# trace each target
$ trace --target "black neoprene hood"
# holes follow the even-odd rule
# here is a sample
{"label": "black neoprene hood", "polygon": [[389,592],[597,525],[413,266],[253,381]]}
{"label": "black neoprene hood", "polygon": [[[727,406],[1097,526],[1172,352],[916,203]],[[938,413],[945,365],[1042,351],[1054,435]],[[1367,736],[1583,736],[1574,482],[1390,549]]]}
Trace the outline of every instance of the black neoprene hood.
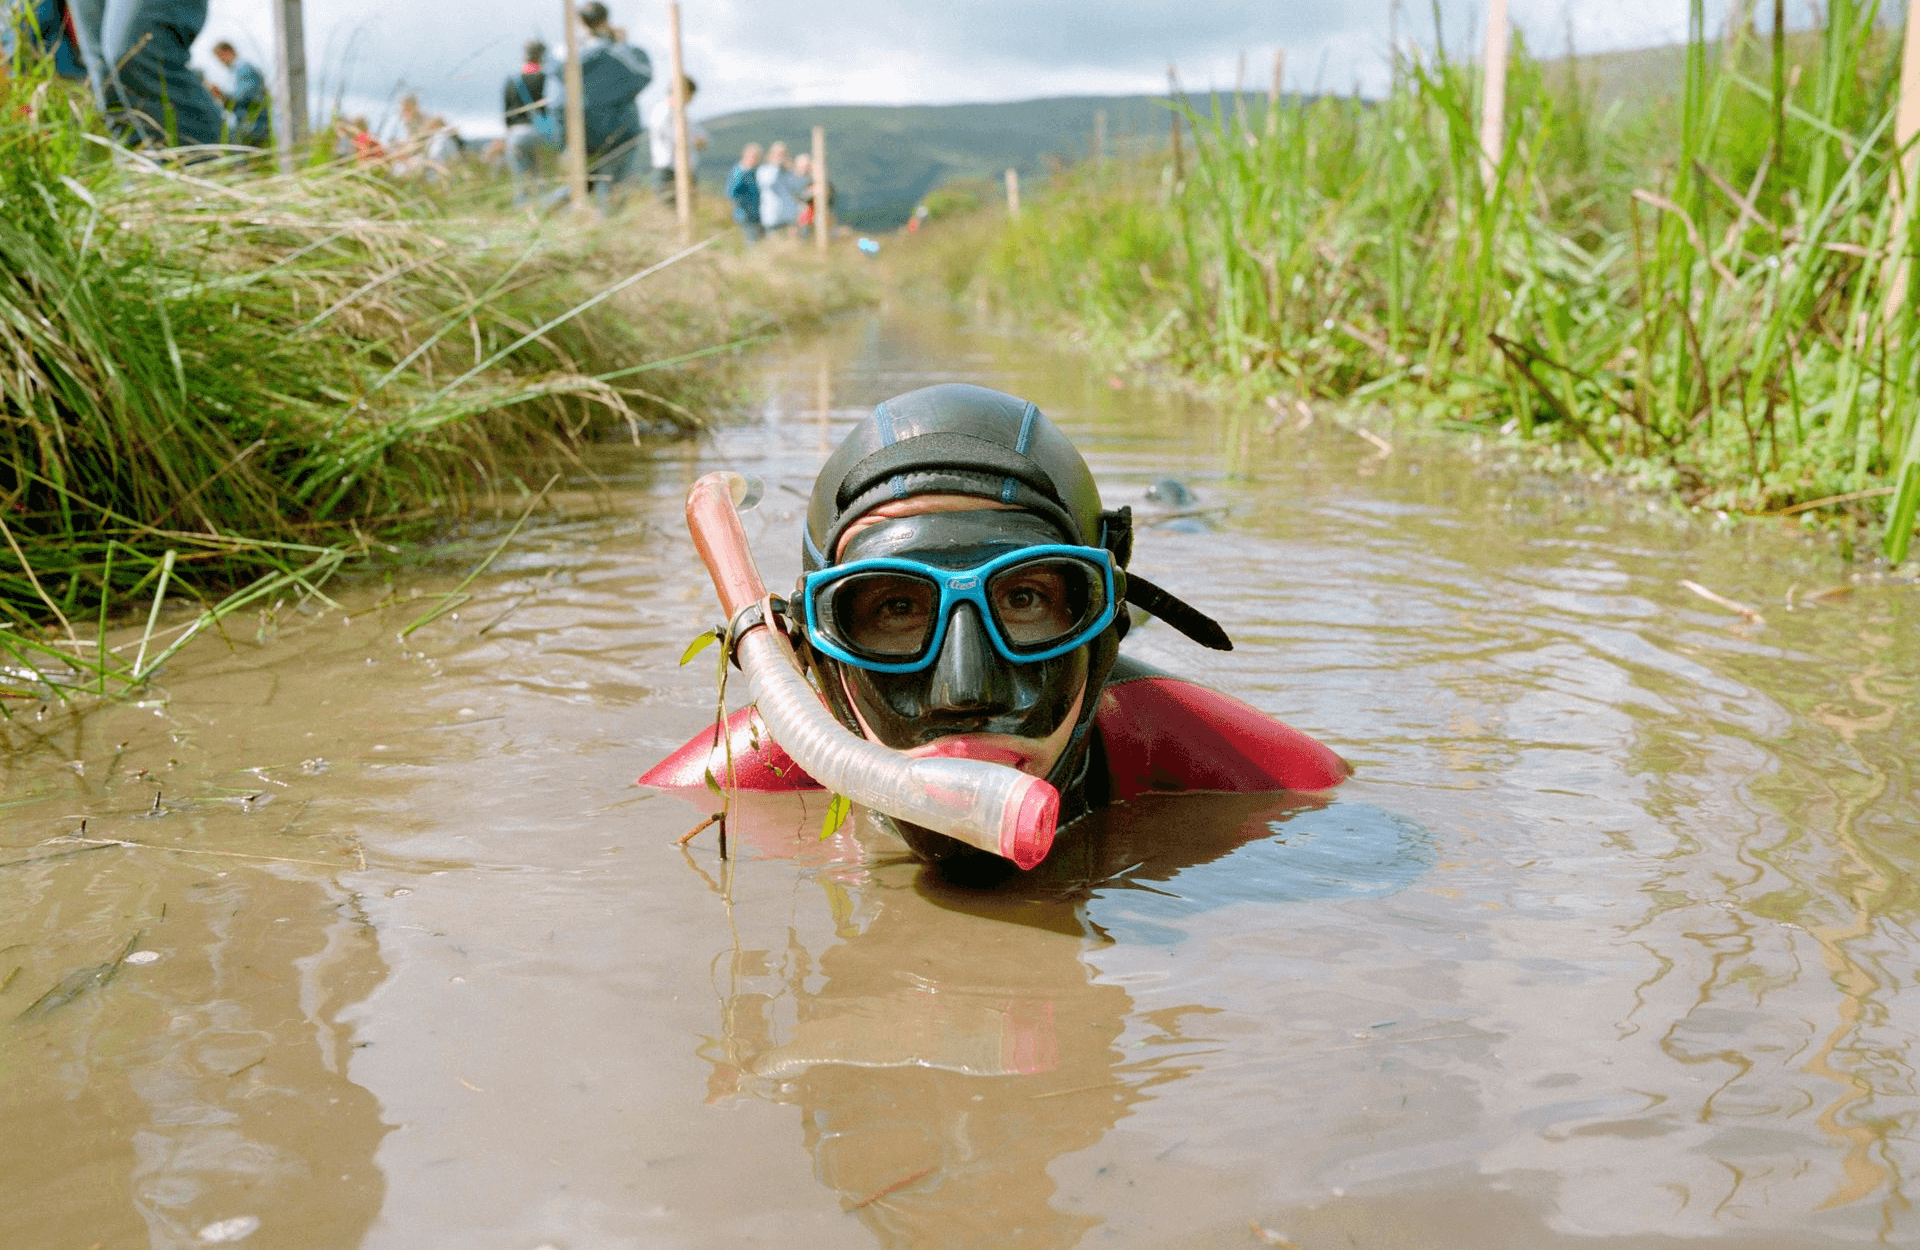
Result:
{"label": "black neoprene hood", "polygon": [[808,571],[836,563],[833,555],[849,523],[889,500],[936,493],[952,493],[992,500],[1047,517],[1077,544],[1108,547],[1123,568],[1130,553],[1130,528],[1119,517],[1104,515],[1093,475],[1072,443],[1031,402],[980,386],[952,383],[923,388],[885,401],[835,451],[817,477],[810,503],[803,558]]}

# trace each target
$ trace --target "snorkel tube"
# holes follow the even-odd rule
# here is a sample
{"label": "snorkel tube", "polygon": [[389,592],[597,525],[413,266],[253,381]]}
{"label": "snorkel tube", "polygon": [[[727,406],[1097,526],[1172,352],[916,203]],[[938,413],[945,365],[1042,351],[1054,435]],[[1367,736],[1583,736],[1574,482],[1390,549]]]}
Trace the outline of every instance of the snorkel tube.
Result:
{"label": "snorkel tube", "polygon": [[[746,497],[747,483],[738,473],[716,472],[700,478],[689,492],[686,509],[689,529],[732,627],[738,632],[733,651],[748,679],[758,711],[775,742],[820,785],[861,805],[1009,859],[1024,870],[1037,865],[1051,849],[1061,796],[1049,782],[1001,764],[965,758],[917,758],[852,733],[834,717],[806,678],[786,636],[772,626],[769,598],[752,555],[735,505]],[[743,622],[741,614],[758,605],[759,619]]]}

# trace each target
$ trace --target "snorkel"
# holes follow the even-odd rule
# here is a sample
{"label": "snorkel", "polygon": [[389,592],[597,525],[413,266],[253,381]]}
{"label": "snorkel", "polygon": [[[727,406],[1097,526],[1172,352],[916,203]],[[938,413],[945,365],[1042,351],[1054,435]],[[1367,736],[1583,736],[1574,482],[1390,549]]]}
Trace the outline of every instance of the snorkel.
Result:
{"label": "snorkel", "polygon": [[686,510],[689,529],[728,619],[733,652],[749,681],[754,702],[774,741],[822,786],[872,810],[1002,857],[1027,870],[1037,865],[1051,849],[1060,808],[1060,793],[1045,780],[987,760],[946,757],[915,757],[850,732],[824,703],[806,677],[790,643],[773,622],[774,610],[741,525],[736,505],[745,499],[746,483],[738,474],[722,472],[704,475],[689,491]]}

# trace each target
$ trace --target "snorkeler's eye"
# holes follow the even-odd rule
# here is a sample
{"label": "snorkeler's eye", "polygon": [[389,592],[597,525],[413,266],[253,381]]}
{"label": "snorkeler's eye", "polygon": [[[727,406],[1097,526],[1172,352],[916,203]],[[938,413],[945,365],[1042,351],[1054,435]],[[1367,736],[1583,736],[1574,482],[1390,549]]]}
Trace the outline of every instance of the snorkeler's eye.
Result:
{"label": "snorkeler's eye", "polygon": [[1024,570],[996,582],[993,588],[994,612],[1013,643],[1034,643],[1046,641],[1071,629],[1077,622],[1077,615],[1069,603],[1068,577],[1056,568],[1041,568],[1029,571]]}
{"label": "snorkeler's eye", "polygon": [[833,592],[831,610],[833,625],[847,643],[864,652],[893,655],[912,655],[922,649],[931,627],[937,589],[923,579],[891,574],[874,574],[850,578]]}

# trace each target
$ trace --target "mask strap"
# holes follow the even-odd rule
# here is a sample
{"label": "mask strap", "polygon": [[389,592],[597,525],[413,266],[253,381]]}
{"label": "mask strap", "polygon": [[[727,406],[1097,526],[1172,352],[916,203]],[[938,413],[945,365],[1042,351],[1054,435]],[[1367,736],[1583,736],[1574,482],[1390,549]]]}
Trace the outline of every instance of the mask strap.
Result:
{"label": "mask strap", "polygon": [[1100,531],[1098,542],[1111,553],[1117,566],[1125,568],[1131,557],[1133,541],[1132,508],[1128,505],[1115,510],[1103,511],[1099,519]]}
{"label": "mask strap", "polygon": [[1126,581],[1125,600],[1162,620],[1196,643],[1213,650],[1231,651],[1234,646],[1224,630],[1214,619],[1149,581],[1136,572],[1128,571],[1125,575]]}

